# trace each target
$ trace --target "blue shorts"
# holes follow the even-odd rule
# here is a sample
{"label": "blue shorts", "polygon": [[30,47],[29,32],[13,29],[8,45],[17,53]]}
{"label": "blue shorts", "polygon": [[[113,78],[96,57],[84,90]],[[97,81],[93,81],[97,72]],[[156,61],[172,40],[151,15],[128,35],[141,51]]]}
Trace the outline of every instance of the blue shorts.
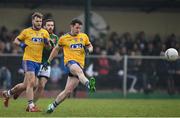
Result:
{"label": "blue shorts", "polygon": [[79,67],[83,70],[79,63],[73,60],[72,60],[68,61],[68,62],[65,66],[67,70],[68,76],[69,76],[73,77],[71,76],[77,77],[77,75],[74,75],[71,73],[69,68],[68,65],[76,64],[80,66]]}
{"label": "blue shorts", "polygon": [[30,71],[34,72],[35,74],[36,77],[38,73],[39,72],[41,63],[39,63],[27,60],[23,60],[22,65],[25,72]]}

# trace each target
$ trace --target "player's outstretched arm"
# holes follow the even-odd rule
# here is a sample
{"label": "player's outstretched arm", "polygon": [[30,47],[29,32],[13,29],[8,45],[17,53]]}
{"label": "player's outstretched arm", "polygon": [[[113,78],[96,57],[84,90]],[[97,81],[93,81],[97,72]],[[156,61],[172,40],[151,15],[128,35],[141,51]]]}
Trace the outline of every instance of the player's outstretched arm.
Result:
{"label": "player's outstretched arm", "polygon": [[43,63],[43,67],[41,68],[47,70],[47,68],[50,64],[53,59],[53,58],[57,56],[60,49],[60,46],[58,45],[56,45],[53,49],[50,55],[48,60],[46,61],[48,62]]}
{"label": "player's outstretched arm", "polygon": [[57,56],[61,47],[58,45],[56,45],[53,49],[49,57],[48,61],[50,62],[54,59],[53,58]]}

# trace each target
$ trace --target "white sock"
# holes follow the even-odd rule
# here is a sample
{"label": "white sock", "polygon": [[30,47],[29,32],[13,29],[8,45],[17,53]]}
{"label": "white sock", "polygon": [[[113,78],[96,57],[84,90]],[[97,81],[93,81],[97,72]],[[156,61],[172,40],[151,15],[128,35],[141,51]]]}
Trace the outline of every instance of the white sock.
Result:
{"label": "white sock", "polygon": [[90,81],[86,81],[85,84],[85,86],[89,89],[90,89],[89,82]]}
{"label": "white sock", "polygon": [[54,110],[55,108],[53,104],[51,104],[51,109]]}
{"label": "white sock", "polygon": [[30,109],[34,107],[35,106],[33,102],[29,104],[29,107]]}
{"label": "white sock", "polygon": [[7,94],[10,98],[11,94],[10,89],[9,91],[8,89]]}

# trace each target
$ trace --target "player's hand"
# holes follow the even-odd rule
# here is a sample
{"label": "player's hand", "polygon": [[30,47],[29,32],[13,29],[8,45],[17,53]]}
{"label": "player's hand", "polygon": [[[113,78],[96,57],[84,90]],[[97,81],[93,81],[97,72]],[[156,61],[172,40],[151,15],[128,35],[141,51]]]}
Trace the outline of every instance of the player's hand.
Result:
{"label": "player's hand", "polygon": [[25,49],[27,45],[24,43],[22,42],[18,45],[24,50]]}
{"label": "player's hand", "polygon": [[87,55],[88,55],[93,52],[93,48],[91,44],[90,46],[83,46],[84,50],[86,54]]}
{"label": "player's hand", "polygon": [[86,55],[89,55],[90,53],[89,49],[85,46],[84,45],[84,50]]}
{"label": "player's hand", "polygon": [[47,70],[49,65],[50,65],[50,62],[48,61],[44,63],[43,62],[42,70],[46,70],[45,71]]}
{"label": "player's hand", "polygon": [[87,55],[91,54],[90,53],[89,49],[85,47],[85,50],[84,48],[86,55]]}

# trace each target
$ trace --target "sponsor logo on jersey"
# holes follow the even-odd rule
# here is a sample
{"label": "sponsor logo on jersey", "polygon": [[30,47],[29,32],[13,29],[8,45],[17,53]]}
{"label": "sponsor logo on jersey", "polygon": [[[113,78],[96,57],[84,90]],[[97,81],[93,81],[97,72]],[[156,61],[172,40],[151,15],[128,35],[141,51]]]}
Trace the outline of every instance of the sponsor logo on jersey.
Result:
{"label": "sponsor logo on jersey", "polygon": [[79,44],[72,44],[71,43],[70,48],[74,49],[83,48],[83,46],[80,42]]}
{"label": "sponsor logo on jersey", "polygon": [[35,42],[43,42],[43,38],[32,38],[32,41]]}

